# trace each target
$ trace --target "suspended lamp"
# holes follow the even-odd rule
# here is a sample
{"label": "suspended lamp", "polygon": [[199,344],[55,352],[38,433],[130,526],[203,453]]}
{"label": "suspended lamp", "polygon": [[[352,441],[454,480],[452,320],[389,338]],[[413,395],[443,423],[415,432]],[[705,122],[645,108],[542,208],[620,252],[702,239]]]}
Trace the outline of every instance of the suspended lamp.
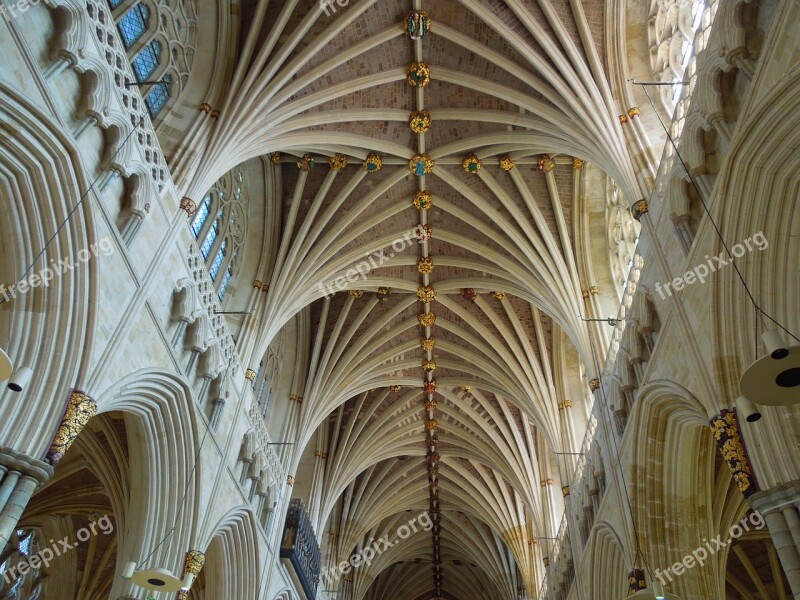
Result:
{"label": "suspended lamp", "polygon": [[800,345],[787,346],[781,334],[776,330],[767,330],[762,336],[762,341],[767,354],[750,365],[743,375],[740,381],[741,394],[749,401],[771,406],[782,406],[800,404]]}

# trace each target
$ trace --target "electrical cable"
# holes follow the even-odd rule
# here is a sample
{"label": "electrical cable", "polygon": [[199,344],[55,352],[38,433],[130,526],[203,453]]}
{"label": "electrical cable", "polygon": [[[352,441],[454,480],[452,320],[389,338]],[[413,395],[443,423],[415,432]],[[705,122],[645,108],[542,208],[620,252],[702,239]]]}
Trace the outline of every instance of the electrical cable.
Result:
{"label": "electrical cable", "polygon": [[89,194],[113,161],[125,146],[135,132],[138,131],[138,127],[144,124],[144,116],[142,116],[138,125],[134,126],[114,153],[91,183],[89,187],[81,196],[79,200],[76,204],[69,212],[64,220],[57,228],[54,233],[47,241],[42,249],[34,258],[31,264],[17,281],[20,281],[24,279],[35,265],[37,260],[43,255],[49,246],[56,238],[65,225],[68,223],[72,216],[87,198]]}
{"label": "electrical cable", "polygon": [[648,99],[652,108],[674,151],[689,179],[709,220],[725,250],[741,283],[755,310],[769,320],[799,343],[800,338],[767,313],[760,307],[741,272],[718,226],[713,217],[694,176],[693,176],[678,149],[677,145],[656,108],[655,104],[645,84],[629,80],[633,83],[640,85]]}
{"label": "electrical cable", "polygon": [[[642,563],[650,574],[652,579],[654,574],[641,548],[640,538],[635,518],[628,488],[621,462],[621,454],[613,428],[613,424],[609,420],[606,430],[611,441],[615,455],[624,494],[624,498],[631,518],[631,523],[635,545],[635,549],[633,565],[636,569],[637,558],[641,557]],[[607,417],[610,411],[607,397],[601,376],[602,372],[600,368],[596,345],[587,324],[587,331],[592,349],[593,360],[600,384],[601,414],[601,418]]]}

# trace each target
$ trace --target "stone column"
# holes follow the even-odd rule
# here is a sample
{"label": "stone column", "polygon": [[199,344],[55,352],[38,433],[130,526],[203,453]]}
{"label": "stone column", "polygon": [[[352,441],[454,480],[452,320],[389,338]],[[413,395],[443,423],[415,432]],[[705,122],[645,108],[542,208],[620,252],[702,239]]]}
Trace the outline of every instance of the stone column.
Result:
{"label": "stone column", "polygon": [[749,499],[751,506],[763,516],[767,524],[769,531],[790,585],[792,596],[795,600],[800,600],[800,518],[797,511],[800,506],[800,481],[795,481],[775,488],[755,493]]}
{"label": "stone column", "polygon": [[27,505],[38,486],[46,481],[52,476],[54,469],[51,465],[28,456],[20,454],[9,448],[0,447],[0,551],[5,548],[15,529]]}

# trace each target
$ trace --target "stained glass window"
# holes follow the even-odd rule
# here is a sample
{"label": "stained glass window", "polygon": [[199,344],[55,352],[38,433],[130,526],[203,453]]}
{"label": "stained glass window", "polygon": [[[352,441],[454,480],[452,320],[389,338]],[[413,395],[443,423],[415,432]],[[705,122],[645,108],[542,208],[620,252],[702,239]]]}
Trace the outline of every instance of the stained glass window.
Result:
{"label": "stained glass window", "polygon": [[209,271],[212,281],[215,281],[227,252],[227,239],[224,239],[216,255]]}
{"label": "stained glass window", "polygon": [[171,86],[172,80],[169,75],[165,75],[162,80],[164,84],[154,85],[145,100],[152,119],[156,116],[166,104],[171,94]]}
{"label": "stained glass window", "polygon": [[147,29],[150,13],[150,9],[141,2],[137,4],[122,17],[117,26],[126,49],[130,49],[134,45],[136,41],[140,39]]}
{"label": "stained glass window", "polygon": [[112,9],[114,9],[120,5],[121,3],[122,5],[123,0],[109,0],[109,4]]}
{"label": "stained glass window", "polygon": [[153,74],[160,62],[162,47],[160,42],[154,40],[144,48],[134,59],[132,65],[138,81],[141,82],[146,81]]}
{"label": "stained glass window", "polygon": [[200,250],[204,260],[207,260],[211,249],[220,231],[220,224],[222,215],[222,211],[220,211],[214,224],[208,234]]}
{"label": "stained glass window", "polygon": [[211,194],[208,194],[199,208],[196,216],[192,224],[192,230],[196,240],[198,238],[201,232],[209,215],[212,198]]}
{"label": "stained glass window", "polygon": [[232,278],[233,274],[233,268],[231,264],[226,271],[220,286],[218,293],[218,297],[220,302],[223,300],[229,284]]}

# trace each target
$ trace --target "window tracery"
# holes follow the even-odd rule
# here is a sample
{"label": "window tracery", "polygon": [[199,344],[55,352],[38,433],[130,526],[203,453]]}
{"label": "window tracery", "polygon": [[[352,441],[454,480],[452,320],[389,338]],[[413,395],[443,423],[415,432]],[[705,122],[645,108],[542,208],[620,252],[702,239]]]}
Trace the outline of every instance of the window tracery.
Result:
{"label": "window tracery", "polygon": [[116,21],[117,28],[125,48],[135,76],[138,82],[157,81],[161,83],[140,87],[141,92],[151,117],[155,118],[168,103],[171,98],[179,96],[187,83],[195,52],[196,10],[193,0],[172,1],[168,0],[107,0]]}
{"label": "window tracery", "polygon": [[191,230],[200,248],[200,253],[206,265],[211,281],[215,283],[216,292],[220,301],[224,298],[230,283],[238,269],[240,255],[246,232],[246,215],[245,204],[247,197],[243,175],[239,169],[234,169],[221,178],[209,191],[201,203],[191,224]]}
{"label": "window tracery", "polygon": [[[651,0],[649,26],[651,68],[656,81],[675,84],[661,87],[661,101],[668,114],[673,114],[680,104],[687,101],[694,87],[696,70],[696,56],[705,49],[713,20],[717,10],[718,0]],[[684,81],[690,82],[685,86],[678,83]],[[680,117],[675,120],[680,122],[682,128],[682,121]]]}
{"label": "window tracery", "polygon": [[621,300],[629,274],[633,265],[636,245],[640,229],[640,225],[632,216],[619,188],[611,179],[607,177],[606,200],[606,212],[607,238],[610,266],[614,284]]}

